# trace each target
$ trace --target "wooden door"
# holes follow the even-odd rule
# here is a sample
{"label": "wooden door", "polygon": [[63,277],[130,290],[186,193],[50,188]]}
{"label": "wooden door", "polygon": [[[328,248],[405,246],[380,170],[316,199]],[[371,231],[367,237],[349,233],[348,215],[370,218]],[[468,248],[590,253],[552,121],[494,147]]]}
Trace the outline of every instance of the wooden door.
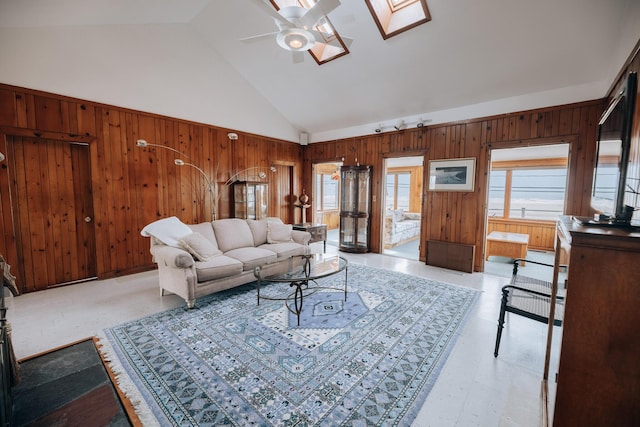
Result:
{"label": "wooden door", "polygon": [[285,224],[291,224],[295,222],[294,205],[297,198],[293,193],[293,174],[292,172],[293,166],[285,165],[273,165],[276,169],[276,173],[270,173],[269,200],[270,212],[270,216],[275,216],[280,218]]}
{"label": "wooden door", "polygon": [[18,284],[22,292],[31,292],[96,277],[96,249],[90,167],[89,144],[13,136],[8,138],[8,153],[11,200],[14,228],[18,258]]}

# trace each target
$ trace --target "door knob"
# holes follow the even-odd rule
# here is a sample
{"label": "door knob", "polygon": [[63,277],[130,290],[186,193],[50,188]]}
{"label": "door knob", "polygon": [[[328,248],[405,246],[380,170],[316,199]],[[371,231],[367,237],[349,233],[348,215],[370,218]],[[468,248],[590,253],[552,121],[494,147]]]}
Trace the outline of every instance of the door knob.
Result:
{"label": "door knob", "polygon": [[92,221],[92,218],[88,216],[84,218],[84,220],[87,224],[88,223]]}

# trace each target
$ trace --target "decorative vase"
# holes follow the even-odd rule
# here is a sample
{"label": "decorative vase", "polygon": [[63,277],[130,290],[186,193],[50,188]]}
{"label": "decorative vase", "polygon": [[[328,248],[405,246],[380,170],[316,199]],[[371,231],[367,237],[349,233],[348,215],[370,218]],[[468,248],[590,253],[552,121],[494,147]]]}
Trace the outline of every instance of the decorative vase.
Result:
{"label": "decorative vase", "polygon": [[309,200],[309,198],[304,189],[303,190],[302,195],[299,196],[299,200],[302,205],[307,205]]}

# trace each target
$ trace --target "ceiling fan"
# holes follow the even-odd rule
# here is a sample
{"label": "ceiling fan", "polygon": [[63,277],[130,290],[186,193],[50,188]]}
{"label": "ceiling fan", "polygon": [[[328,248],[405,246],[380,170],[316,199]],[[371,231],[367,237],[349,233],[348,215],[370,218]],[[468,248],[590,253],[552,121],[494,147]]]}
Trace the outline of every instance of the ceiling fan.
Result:
{"label": "ceiling fan", "polygon": [[[266,13],[273,18],[279,31],[244,38],[240,41],[250,42],[275,37],[276,41],[280,47],[293,53],[293,63],[303,62],[303,52],[309,50],[317,43],[329,44],[338,40],[332,35],[317,30],[316,25],[331,12],[340,5],[340,0],[318,0],[309,10],[299,6],[290,6],[284,7],[277,11],[262,0],[251,0]],[[343,42],[350,44],[350,39],[342,38]]]}

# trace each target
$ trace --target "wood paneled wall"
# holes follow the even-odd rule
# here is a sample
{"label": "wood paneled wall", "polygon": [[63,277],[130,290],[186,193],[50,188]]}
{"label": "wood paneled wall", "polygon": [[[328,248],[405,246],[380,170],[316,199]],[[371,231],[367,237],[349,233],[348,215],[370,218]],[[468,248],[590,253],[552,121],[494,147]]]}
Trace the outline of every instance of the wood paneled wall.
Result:
{"label": "wood paneled wall", "polygon": [[[570,152],[567,214],[590,215],[589,202],[598,120],[606,101],[599,100],[413,129],[312,144],[303,147],[298,144],[235,131],[241,137],[236,141],[228,140],[225,129],[37,91],[0,84],[0,151],[6,152],[8,138],[16,135],[67,141],[78,140],[90,143],[91,175],[95,214],[97,271],[100,278],[152,268],[147,239],[138,234],[143,226],[159,218],[175,215],[187,223],[210,219],[211,203],[197,171],[192,168],[175,166],[172,151],[155,148],[136,148],[135,141],[141,137],[151,143],[169,146],[185,154],[216,181],[222,183],[236,171],[252,166],[270,167],[271,163],[291,165],[293,173],[293,195],[301,194],[302,188],[311,188],[313,163],[340,161],[373,165],[372,251],[381,252],[383,158],[390,157],[423,155],[427,167],[429,160],[466,157],[476,157],[475,192],[430,192],[424,177],[422,215],[423,221],[420,259],[426,260],[426,240],[438,240],[476,245],[475,268],[479,272],[483,268],[487,184],[491,149],[567,142],[571,144]],[[17,264],[16,239],[11,207],[11,196],[9,186],[8,161],[0,164],[0,209],[2,213],[0,248],[10,264]],[[229,190],[222,187],[217,217],[228,217],[230,210]],[[639,107],[634,122],[634,141],[640,140]],[[640,148],[635,152],[635,170],[640,171]],[[637,56],[624,70],[639,68]]]}
{"label": "wood paneled wall", "polygon": [[[187,223],[211,220],[211,201],[201,176],[194,168],[174,165],[175,153],[161,148],[137,148],[136,141],[140,138],[154,144],[165,145],[185,154],[184,160],[196,164],[215,181],[223,183],[235,172],[251,166],[261,166],[267,171],[272,163],[285,164],[294,167],[293,195],[301,192],[300,168],[302,163],[302,148],[300,144],[238,132],[239,140],[231,141],[226,136],[230,130],[42,92],[0,84],[0,151],[7,153],[7,146],[14,135],[65,141],[81,140],[90,144],[91,179],[95,216],[97,275],[101,278],[152,268],[148,239],[140,236],[140,230],[147,224],[160,218],[174,215]],[[10,192],[8,167],[12,163],[5,161],[0,164],[0,210],[2,214],[0,225],[0,253],[4,254],[9,264],[18,265],[14,220],[12,216],[12,198],[22,196]],[[217,218],[228,217],[230,210],[229,189],[222,186]]]}
{"label": "wood paneled wall", "polygon": [[428,190],[426,173],[423,187],[422,224],[420,259],[426,261],[426,239],[476,245],[474,268],[477,272],[483,270],[484,238],[486,234],[486,217],[487,187],[491,149],[517,147],[565,142],[570,143],[569,172],[567,214],[590,215],[589,202],[597,132],[597,123],[604,106],[603,99],[586,102],[560,106],[452,123],[353,138],[310,144],[304,152],[303,185],[308,187],[312,179],[311,172],[313,163],[337,161],[344,157],[344,164],[360,163],[373,165],[372,189],[374,197],[371,228],[371,251],[380,252],[382,247],[380,234],[382,223],[383,207],[381,201],[383,181],[382,169],[384,157],[424,155],[426,169],[429,160],[471,157],[476,158],[475,192],[434,192]]}

